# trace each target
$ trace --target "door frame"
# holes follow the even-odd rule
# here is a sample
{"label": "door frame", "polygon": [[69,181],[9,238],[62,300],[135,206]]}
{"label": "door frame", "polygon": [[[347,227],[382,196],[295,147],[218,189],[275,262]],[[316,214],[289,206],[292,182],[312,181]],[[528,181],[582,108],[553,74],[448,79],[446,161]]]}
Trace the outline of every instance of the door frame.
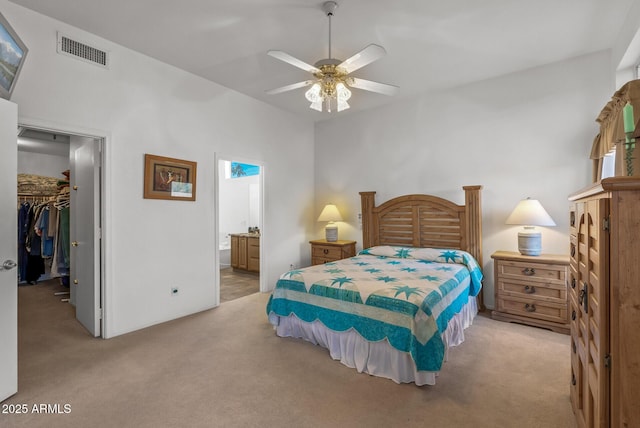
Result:
{"label": "door frame", "polygon": [[100,170],[99,174],[100,180],[99,186],[100,190],[100,244],[94,248],[100,251],[100,266],[94,267],[100,271],[99,278],[99,283],[94,285],[96,289],[96,294],[100,296],[101,305],[100,330],[100,337],[105,339],[110,337],[108,329],[108,309],[109,302],[106,284],[106,279],[109,278],[110,260],[108,249],[108,231],[110,231],[110,218],[107,214],[112,202],[108,191],[110,180],[110,173],[108,168],[110,155],[110,134],[104,131],[54,123],[35,119],[18,116],[18,126],[25,128],[39,131],[87,137],[97,140],[100,145],[100,161],[97,166]]}
{"label": "door frame", "polygon": [[267,276],[266,267],[267,265],[266,260],[268,256],[263,249],[266,248],[265,242],[268,242],[268,233],[266,233],[264,209],[265,203],[264,204],[265,197],[264,193],[265,183],[265,163],[259,160],[247,158],[243,156],[230,155],[226,153],[220,153],[216,152],[214,155],[214,211],[216,218],[214,226],[214,241],[216,258],[215,261],[215,306],[220,305],[220,243],[219,230],[220,208],[219,193],[220,184],[219,175],[220,177],[219,165],[220,161],[240,162],[260,166],[260,173],[258,185],[260,192],[259,202],[260,236],[260,265],[259,288],[260,292],[266,292],[266,280]]}

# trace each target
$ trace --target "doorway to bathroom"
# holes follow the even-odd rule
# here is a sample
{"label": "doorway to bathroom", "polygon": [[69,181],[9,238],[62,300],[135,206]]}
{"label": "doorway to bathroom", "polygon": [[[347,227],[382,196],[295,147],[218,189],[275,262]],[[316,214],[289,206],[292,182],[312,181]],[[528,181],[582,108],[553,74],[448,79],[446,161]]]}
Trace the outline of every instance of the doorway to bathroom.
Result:
{"label": "doorway to bathroom", "polygon": [[263,232],[262,228],[263,184],[263,166],[258,162],[230,156],[219,156],[217,160],[217,184],[218,251],[220,303],[255,293],[260,291],[261,253]]}

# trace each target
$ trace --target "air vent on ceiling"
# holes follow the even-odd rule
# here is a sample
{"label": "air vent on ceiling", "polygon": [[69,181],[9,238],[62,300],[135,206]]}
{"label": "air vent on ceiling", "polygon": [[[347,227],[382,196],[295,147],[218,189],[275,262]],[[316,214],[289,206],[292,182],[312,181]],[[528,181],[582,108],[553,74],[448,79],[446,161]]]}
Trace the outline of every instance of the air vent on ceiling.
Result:
{"label": "air vent on ceiling", "polygon": [[58,53],[64,54],[108,69],[108,52],[72,39],[58,32],[57,37],[57,49]]}

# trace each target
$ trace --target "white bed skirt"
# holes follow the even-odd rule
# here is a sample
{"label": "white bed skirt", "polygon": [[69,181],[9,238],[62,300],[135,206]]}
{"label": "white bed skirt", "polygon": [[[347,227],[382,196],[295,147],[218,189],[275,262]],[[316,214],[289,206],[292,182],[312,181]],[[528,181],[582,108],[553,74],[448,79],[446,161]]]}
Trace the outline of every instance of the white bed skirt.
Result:
{"label": "white bed skirt", "polygon": [[[317,320],[310,323],[301,320],[294,315],[286,317],[280,317],[272,313],[269,317],[270,322],[275,326],[276,334],[281,337],[301,338],[310,342],[328,349],[332,358],[351,368],[355,368],[359,372],[390,379],[398,383],[408,383],[413,382],[417,385],[435,385],[438,372],[422,371],[416,370],[414,361],[409,353],[398,351],[390,345],[386,339],[378,342],[369,342],[353,329],[343,332],[337,332],[329,329],[321,322]],[[459,345],[464,341],[464,330],[471,325],[478,311],[475,297],[471,298],[458,314],[450,321],[444,333],[446,348]],[[445,362],[448,354],[445,350]]]}

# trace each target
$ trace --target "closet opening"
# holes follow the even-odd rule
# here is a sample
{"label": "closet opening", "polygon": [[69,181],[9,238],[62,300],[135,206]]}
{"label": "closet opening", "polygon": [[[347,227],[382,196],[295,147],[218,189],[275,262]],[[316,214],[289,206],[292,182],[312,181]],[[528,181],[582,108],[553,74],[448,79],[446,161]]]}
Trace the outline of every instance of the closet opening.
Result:
{"label": "closet opening", "polygon": [[[75,319],[94,337],[102,337],[102,275],[101,252],[102,138],[74,134],[25,126],[20,126],[18,132],[17,168],[18,228],[18,281],[19,301],[28,302],[29,311],[37,311],[38,305],[46,305],[46,311],[56,311],[58,306],[60,311]],[[23,305],[19,305],[19,319],[29,322],[38,315],[20,313]]]}
{"label": "closet opening", "polygon": [[261,291],[261,268],[263,256],[262,247],[264,233],[262,217],[263,197],[263,166],[257,162],[229,156],[217,156],[217,227],[219,291],[219,302],[222,303]]}

